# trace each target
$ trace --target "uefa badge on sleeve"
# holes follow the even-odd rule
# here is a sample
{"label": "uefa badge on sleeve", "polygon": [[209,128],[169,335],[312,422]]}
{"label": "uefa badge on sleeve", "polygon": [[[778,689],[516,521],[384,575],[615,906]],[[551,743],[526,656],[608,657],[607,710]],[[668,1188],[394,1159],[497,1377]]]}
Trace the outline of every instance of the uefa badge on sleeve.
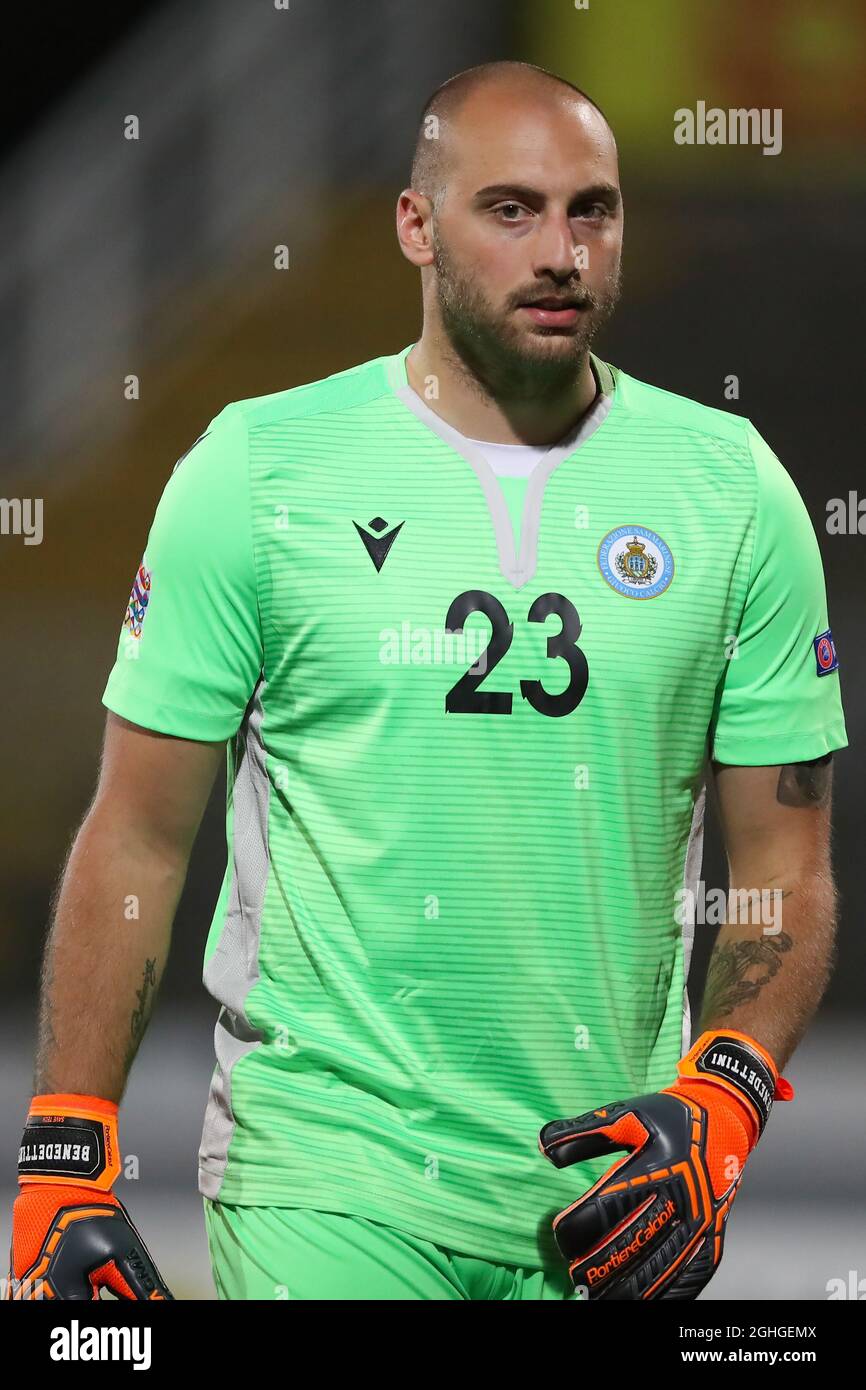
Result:
{"label": "uefa badge on sleeve", "polygon": [[814,648],[816,659],[818,676],[823,676],[838,669],[839,663],[831,630],[827,630],[814,639]]}

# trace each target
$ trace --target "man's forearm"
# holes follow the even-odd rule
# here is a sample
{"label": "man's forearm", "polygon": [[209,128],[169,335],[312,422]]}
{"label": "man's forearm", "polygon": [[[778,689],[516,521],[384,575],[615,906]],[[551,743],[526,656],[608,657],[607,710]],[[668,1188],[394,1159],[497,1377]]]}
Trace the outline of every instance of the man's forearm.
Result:
{"label": "man's forearm", "polygon": [[[826,987],[832,966],[836,916],[836,897],[831,869],[827,866],[799,880],[774,877],[757,890],[730,889],[728,921],[721,927],[709,965],[698,1031],[728,1027],[751,1035],[766,1048],[781,1069],[787,1064],[817,1008]],[[745,918],[741,908],[749,903]]]}
{"label": "man's forearm", "polygon": [[43,966],[34,1093],[84,1093],[117,1101],[146,1028],[168,956],[173,920],[185,878],[186,863],[137,837],[132,829],[101,812],[97,805],[89,814],[76,837],[61,880]]}

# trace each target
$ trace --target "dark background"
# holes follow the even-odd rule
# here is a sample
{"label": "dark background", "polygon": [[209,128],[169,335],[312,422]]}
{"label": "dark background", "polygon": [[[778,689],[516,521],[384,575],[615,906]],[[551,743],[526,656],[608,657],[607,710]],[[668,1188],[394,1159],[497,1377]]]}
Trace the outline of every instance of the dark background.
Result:
{"label": "dark background", "polygon": [[[787,1070],[799,1096],[763,1139],[731,1222],[728,1257],[711,1287],[715,1298],[827,1297],[827,1282],[865,1264],[863,1229],[864,1096],[862,1083],[864,939],[859,920],[859,854],[863,839],[864,535],[826,532],[828,500],[865,490],[862,366],[866,10],[848,0],[762,0],[595,0],[582,12],[569,0],[418,0],[292,0],[289,11],[235,0],[140,0],[99,13],[61,7],[24,17],[16,50],[24,80],[4,85],[0,142],[0,493],[44,499],[44,543],[0,535],[0,649],[2,653],[0,947],[6,1171],[11,1197],[15,1146],[30,1089],[37,975],[51,892],[68,846],[93,793],[105,711],[100,703],[129,589],[158,497],[175,461],[227,401],[291,387],[406,345],[420,333],[420,286],[395,246],[392,209],[407,176],[417,116],[430,90],[456,71],[495,57],[536,61],[586,88],[605,110],[619,138],[626,217],[624,300],[597,350],[635,377],[751,418],[800,486],[822,549],[851,747],[835,757],[835,855],[841,906],[839,965],[812,1029]],[[218,784],[195,849],[161,996],[122,1110],[122,1145],[142,1161],[131,1203],[182,1296],[212,1296],[195,1191],[195,1153],[210,1072],[214,1006],[200,984],[202,952],[225,861],[223,786]],[[783,109],[783,152],[770,158],[754,147],[680,147],[673,142],[674,110],[697,104]],[[710,825],[703,873],[709,886],[726,882],[718,832]],[[691,992],[698,998],[713,931],[698,928]],[[291,269],[274,270],[274,246],[289,246]],[[738,377],[739,400],[724,399],[725,378]],[[122,138],[129,115],[139,118],[139,139]],[[138,379],[137,400],[123,394],[128,376]]]}

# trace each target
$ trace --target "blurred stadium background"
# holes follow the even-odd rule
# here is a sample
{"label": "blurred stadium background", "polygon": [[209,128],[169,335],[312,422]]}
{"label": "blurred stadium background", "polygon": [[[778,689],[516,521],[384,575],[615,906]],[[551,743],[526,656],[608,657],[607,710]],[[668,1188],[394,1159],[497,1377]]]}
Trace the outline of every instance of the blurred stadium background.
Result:
{"label": "blurred stadium background", "polygon": [[[866,9],[853,0],[589,0],[418,0],[257,0],[140,0],[106,11],[22,15],[17,50],[28,80],[6,88],[0,162],[0,493],[45,499],[43,543],[0,535],[0,640],[3,656],[0,1014],[0,1249],[7,1250],[17,1142],[30,1090],[38,965],[53,882],[93,791],[104,713],[100,698],[153,509],[175,461],[227,401],[291,387],[407,344],[419,335],[420,287],[393,239],[393,202],[406,181],[417,116],[429,91],[454,72],[495,57],[534,60],[588,89],[619,135],[626,210],[625,300],[598,349],[637,377],[751,417],[799,483],[822,545],[852,748],[836,760],[836,852],[842,920],[838,969],[819,1016],[786,1072],[799,1091],[795,1107],[780,1109],[753,1160],[730,1222],[727,1255],[706,1299],[826,1299],[828,1280],[866,1277],[863,937],[858,908],[863,835],[864,537],[827,534],[826,503],[864,486],[862,378]],[[200,985],[201,955],[224,864],[222,786],[218,785],[199,838],[175,929],[172,961],[122,1108],[121,1140],[141,1172],[121,1190],[178,1297],[214,1298],[194,1171],[217,1010]],[[783,152],[674,145],[673,112],[697,104],[783,109]],[[717,833],[711,827],[704,865],[708,885],[725,883]],[[699,928],[692,992],[698,997],[712,930]],[[728,374],[739,377],[739,401],[722,397]],[[275,247],[289,248],[289,270],[274,269]]]}

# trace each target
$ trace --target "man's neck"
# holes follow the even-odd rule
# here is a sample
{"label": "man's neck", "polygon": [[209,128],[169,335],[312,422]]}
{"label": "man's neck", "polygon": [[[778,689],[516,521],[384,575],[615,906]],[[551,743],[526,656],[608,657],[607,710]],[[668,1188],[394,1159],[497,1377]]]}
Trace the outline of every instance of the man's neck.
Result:
{"label": "man's neck", "polygon": [[[590,407],[599,392],[587,350],[583,355],[573,381],[567,391],[552,399],[501,402],[483,391],[452,351],[444,352],[423,335],[406,357],[405,363],[409,384],[420,398],[438,415],[461,433],[471,438],[504,444],[550,445],[556,442],[573,428]],[[429,390],[430,379],[436,380],[437,390],[432,396]]]}

